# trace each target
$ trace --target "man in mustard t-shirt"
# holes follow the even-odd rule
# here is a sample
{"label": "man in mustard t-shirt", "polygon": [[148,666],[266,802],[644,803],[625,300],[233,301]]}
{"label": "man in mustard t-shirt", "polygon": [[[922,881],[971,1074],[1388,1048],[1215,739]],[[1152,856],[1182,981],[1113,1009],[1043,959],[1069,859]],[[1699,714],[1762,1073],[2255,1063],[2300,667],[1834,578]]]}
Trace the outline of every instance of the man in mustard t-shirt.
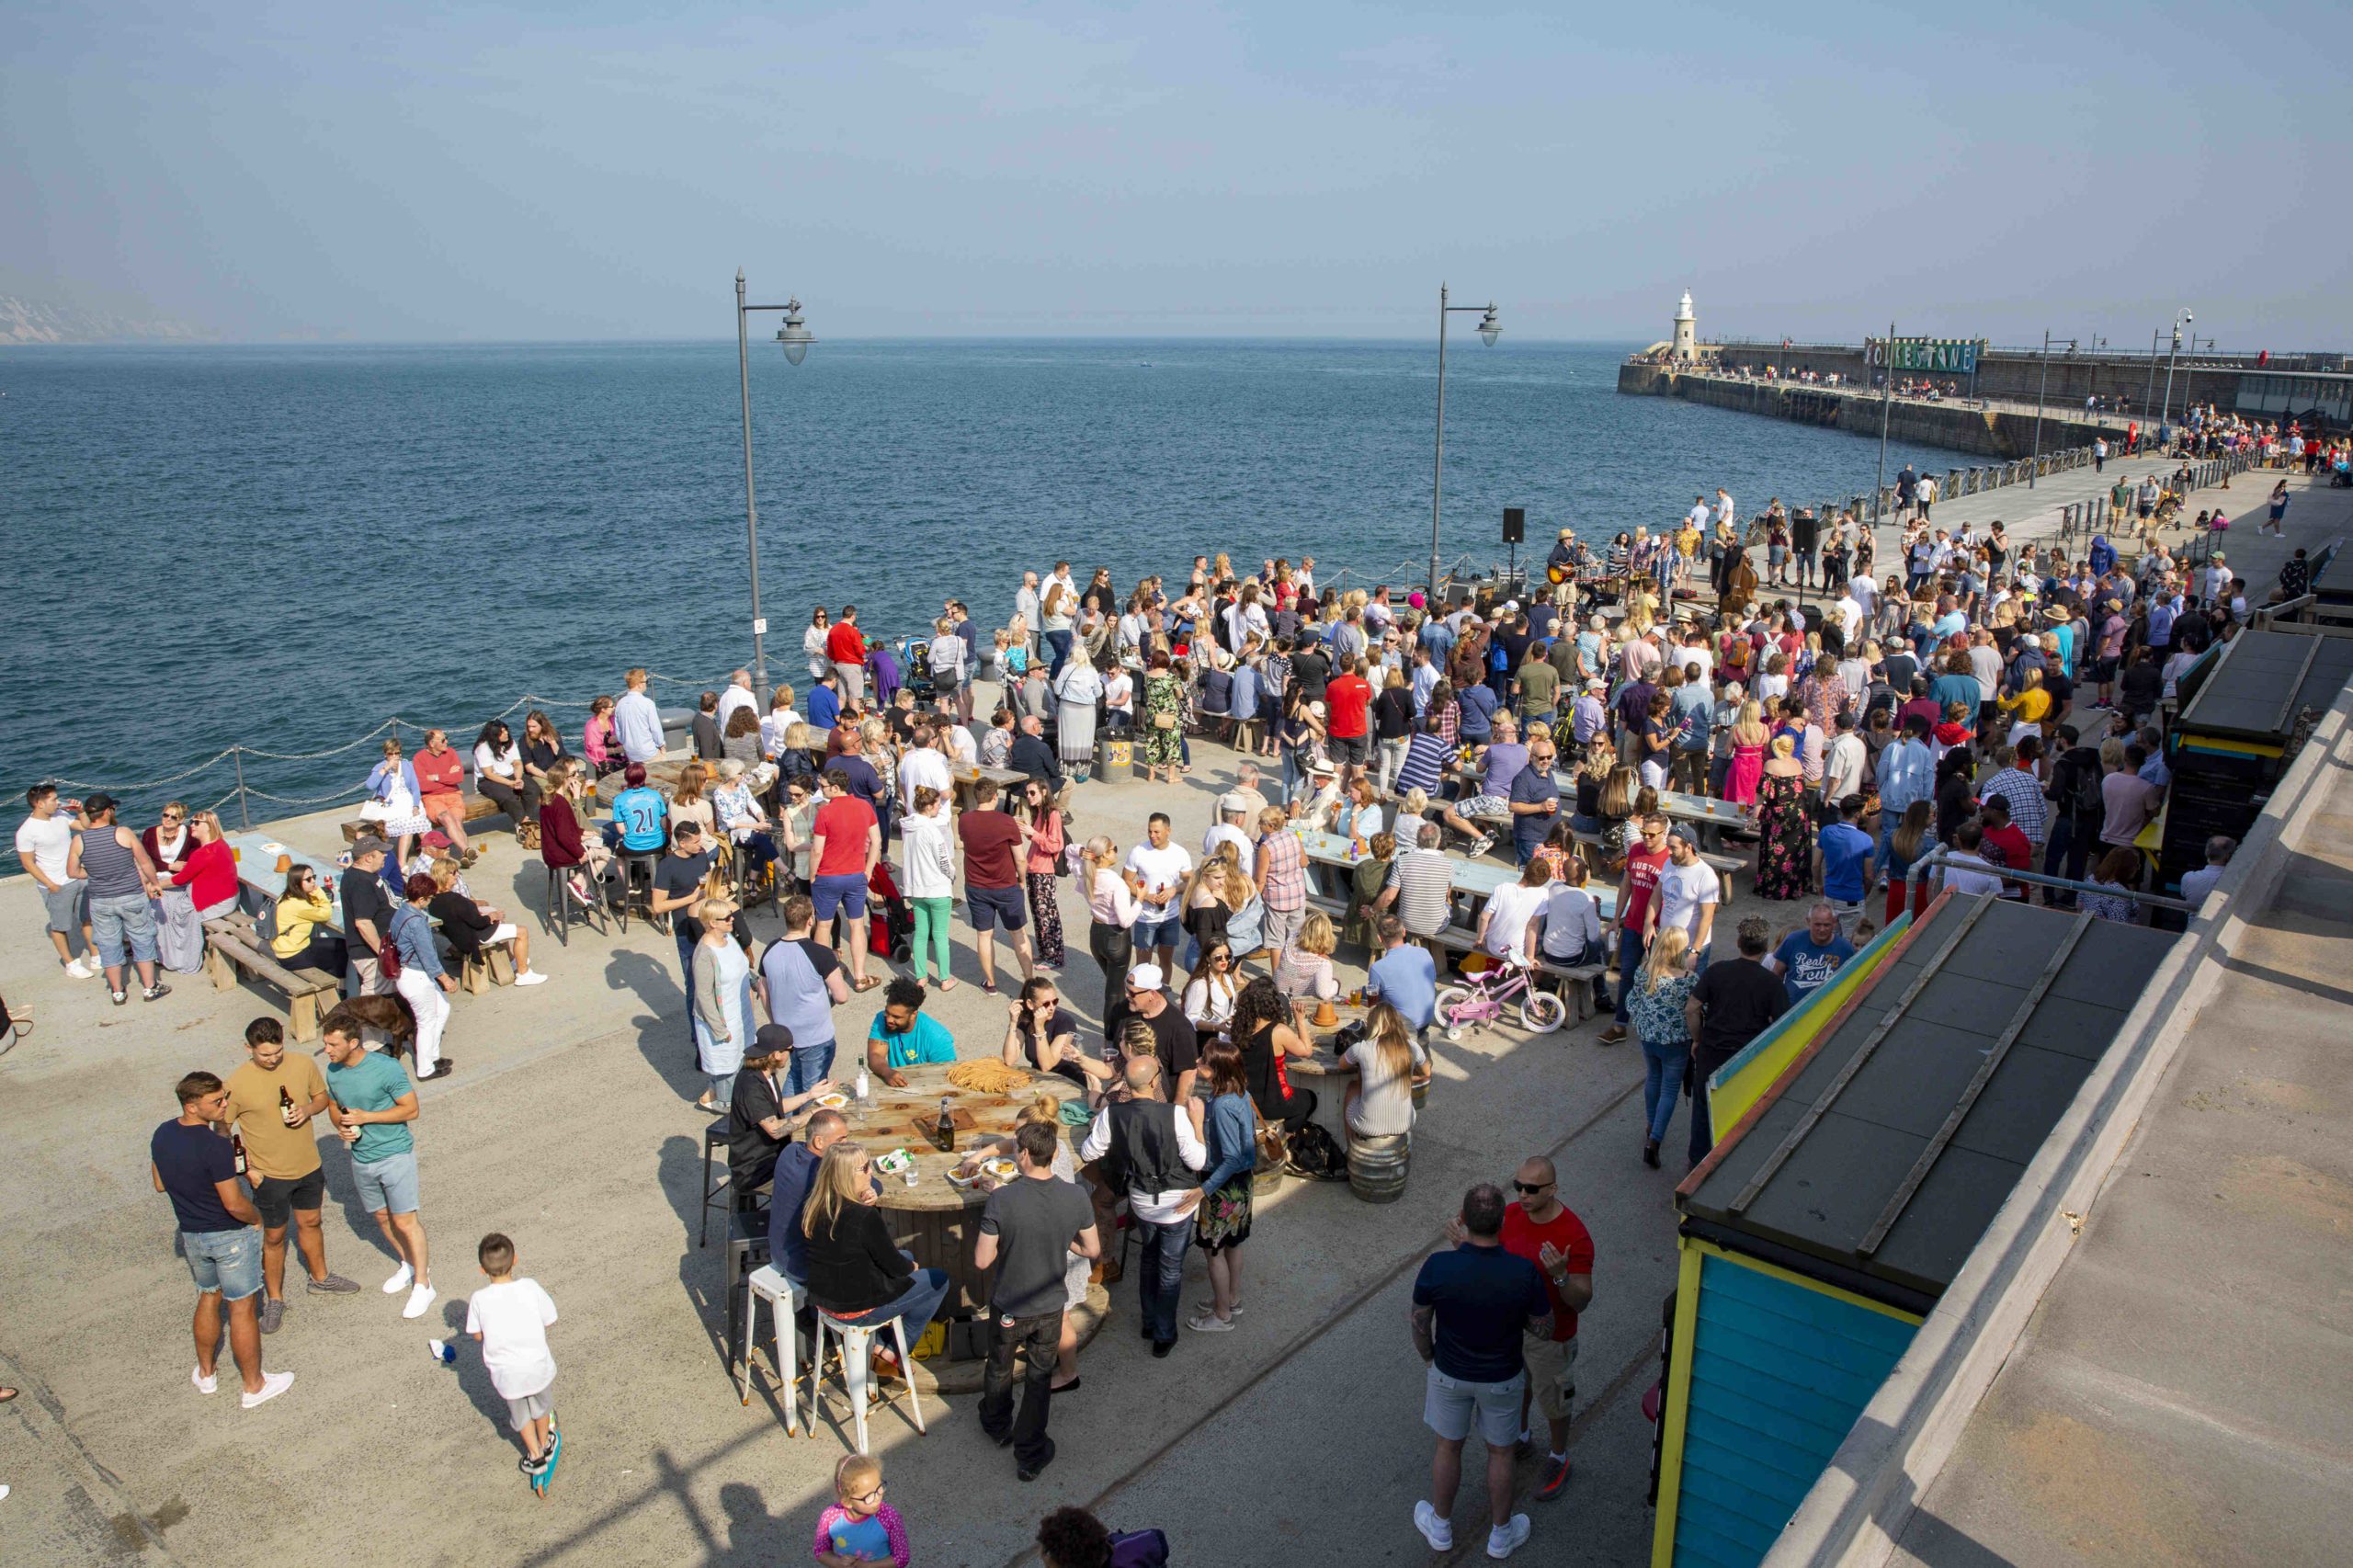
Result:
{"label": "man in mustard t-shirt", "polygon": [[264,1226],[264,1298],[259,1326],[264,1335],[275,1333],[283,1321],[287,1233],[291,1220],[309,1278],[306,1290],[313,1294],[356,1293],[358,1285],[326,1269],[321,1219],[324,1191],[323,1165],[310,1121],[328,1108],[329,1098],[321,1071],[309,1055],[286,1052],[282,1026],[274,1018],[254,1019],[244,1033],[250,1060],[227,1078],[228,1114],[245,1148],[255,1205]]}

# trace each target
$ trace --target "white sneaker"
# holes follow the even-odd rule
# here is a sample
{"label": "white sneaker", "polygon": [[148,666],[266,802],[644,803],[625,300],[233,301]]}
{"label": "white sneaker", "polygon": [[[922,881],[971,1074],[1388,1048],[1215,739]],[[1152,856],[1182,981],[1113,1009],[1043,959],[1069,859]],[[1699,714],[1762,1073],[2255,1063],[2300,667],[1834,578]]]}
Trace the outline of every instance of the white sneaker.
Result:
{"label": "white sneaker", "polygon": [[65,974],[74,979],[84,980],[95,977],[103,971],[86,959],[75,959],[63,965]]}
{"label": "white sneaker", "polygon": [[1507,1524],[1492,1527],[1486,1552],[1491,1559],[1501,1560],[1506,1558],[1529,1539],[1531,1529],[1531,1522],[1528,1514],[1513,1515]]}
{"label": "white sneaker", "polygon": [[202,1373],[199,1369],[191,1369],[191,1381],[199,1392],[207,1395],[216,1394],[218,1388],[218,1375],[209,1376]]}
{"label": "white sneaker", "polygon": [[1433,1551],[1443,1552],[1451,1550],[1453,1544],[1450,1521],[1438,1515],[1432,1504],[1427,1500],[1419,1500],[1415,1505],[1414,1519],[1416,1528]]}
{"label": "white sneaker", "polygon": [[383,1283],[381,1290],[386,1295],[396,1294],[411,1286],[414,1279],[413,1267],[404,1260],[396,1272]]}
{"label": "white sneaker", "polygon": [[518,986],[528,986],[544,983],[548,978],[544,973],[538,971],[526,971],[517,975],[513,983]]}
{"label": "white sneaker", "polygon": [[292,1372],[264,1372],[263,1386],[259,1392],[246,1392],[242,1395],[243,1409],[251,1410],[288,1391],[296,1380]]}
{"label": "white sneaker", "polygon": [[428,1283],[419,1283],[413,1289],[403,1312],[404,1319],[415,1319],[422,1316],[438,1297],[438,1290]]}

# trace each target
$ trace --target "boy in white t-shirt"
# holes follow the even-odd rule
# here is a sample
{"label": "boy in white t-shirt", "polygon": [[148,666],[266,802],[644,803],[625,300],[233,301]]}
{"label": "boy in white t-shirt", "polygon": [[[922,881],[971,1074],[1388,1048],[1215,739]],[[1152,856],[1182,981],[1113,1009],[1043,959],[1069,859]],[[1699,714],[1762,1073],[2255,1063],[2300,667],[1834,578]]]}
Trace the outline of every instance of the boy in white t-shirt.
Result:
{"label": "boy in white t-shirt", "polygon": [[496,1392],[507,1402],[511,1423],[526,1445],[525,1472],[535,1475],[551,1467],[560,1437],[553,1418],[552,1381],[557,1369],[547,1341],[546,1328],[558,1321],[557,1310],[550,1295],[532,1278],[515,1278],[516,1249],[505,1234],[494,1232],[481,1240],[477,1260],[490,1285],[475,1292],[469,1301],[465,1330],[482,1344],[483,1360]]}

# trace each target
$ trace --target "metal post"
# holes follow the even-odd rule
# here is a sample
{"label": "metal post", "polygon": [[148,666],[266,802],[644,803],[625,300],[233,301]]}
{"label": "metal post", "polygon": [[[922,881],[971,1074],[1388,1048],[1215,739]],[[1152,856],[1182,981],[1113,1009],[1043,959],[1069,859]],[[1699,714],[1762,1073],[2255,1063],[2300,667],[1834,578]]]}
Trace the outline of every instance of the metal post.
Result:
{"label": "metal post", "polygon": [[764,658],[764,625],[759,602],[756,513],[752,449],[752,428],[748,392],[748,348],[745,273],[739,267],[735,280],[739,347],[739,372],[747,532],[747,554],[755,647],[755,689],[765,696],[769,690]]}
{"label": "metal post", "polygon": [[1892,407],[1893,372],[1893,345],[1896,331],[1895,324],[1892,321],[1883,357],[1882,437],[1879,460],[1878,481],[1873,498],[1871,520],[1874,527],[1880,522],[1881,509],[1881,505],[1886,483],[1885,469]]}
{"label": "metal post", "polygon": [[2174,379],[2176,362],[2178,357],[2181,342],[2180,327],[2177,321],[2174,329],[2170,351],[2168,355],[2163,403],[2161,406],[2159,425],[2166,423],[2169,417],[2171,386]]}
{"label": "metal post", "polygon": [[1438,588],[1440,540],[1440,509],[1444,436],[1444,414],[1448,298],[1448,288],[1442,281],[1440,293],[1436,430],[1433,481],[1432,528],[1428,593],[1431,614],[1438,613]]}
{"label": "metal post", "polygon": [[241,828],[249,829],[251,825],[246,790],[243,772],[241,745],[233,745],[231,751],[235,770],[236,790],[239,799]]}
{"label": "metal post", "polygon": [[2153,329],[2152,347],[2149,371],[2142,411],[2143,417],[2145,417],[2147,402],[2154,393],[2154,376],[2158,347],[2163,329]]}
{"label": "metal post", "polygon": [[[2040,371],[2032,441],[2033,455],[2039,467],[2040,450],[2040,435],[2048,381],[2048,367],[2051,335],[2047,329],[2043,339]],[[2033,488],[2034,479],[2030,470],[2029,481],[2029,489]]]}

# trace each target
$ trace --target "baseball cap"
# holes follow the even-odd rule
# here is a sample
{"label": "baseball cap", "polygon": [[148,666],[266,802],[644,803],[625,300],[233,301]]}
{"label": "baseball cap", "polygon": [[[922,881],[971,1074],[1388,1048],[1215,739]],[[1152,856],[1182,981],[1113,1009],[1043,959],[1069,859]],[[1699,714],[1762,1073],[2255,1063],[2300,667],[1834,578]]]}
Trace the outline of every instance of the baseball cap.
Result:
{"label": "baseball cap", "polygon": [[83,808],[85,814],[95,815],[112,808],[118,803],[111,795],[104,791],[94,791],[84,798]]}
{"label": "baseball cap", "polygon": [[354,857],[363,857],[371,853],[389,853],[390,846],[382,837],[372,835],[363,835],[354,842]]}
{"label": "baseball cap", "polygon": [[796,1040],[793,1033],[787,1026],[771,1023],[761,1027],[756,1031],[755,1043],[762,1054],[792,1049]]}
{"label": "baseball cap", "polygon": [[1165,975],[1158,965],[1147,963],[1134,966],[1128,971],[1127,983],[1131,988],[1140,991],[1157,991],[1165,984]]}

